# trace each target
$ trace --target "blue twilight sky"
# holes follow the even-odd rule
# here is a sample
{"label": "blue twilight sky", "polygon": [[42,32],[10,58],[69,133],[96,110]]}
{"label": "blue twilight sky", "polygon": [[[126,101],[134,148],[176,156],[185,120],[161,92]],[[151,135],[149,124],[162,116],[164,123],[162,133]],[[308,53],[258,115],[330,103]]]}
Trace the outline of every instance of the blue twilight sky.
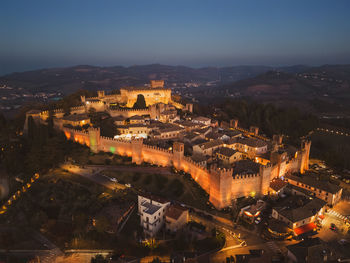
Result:
{"label": "blue twilight sky", "polygon": [[280,65],[303,64],[316,65],[330,63],[350,63],[350,0],[342,0],[187,0],[119,0],[0,0],[0,75],[9,72],[35,69],[44,67],[67,66],[80,64],[103,65],[126,65],[160,63],[173,65],[204,66],[251,65]]}

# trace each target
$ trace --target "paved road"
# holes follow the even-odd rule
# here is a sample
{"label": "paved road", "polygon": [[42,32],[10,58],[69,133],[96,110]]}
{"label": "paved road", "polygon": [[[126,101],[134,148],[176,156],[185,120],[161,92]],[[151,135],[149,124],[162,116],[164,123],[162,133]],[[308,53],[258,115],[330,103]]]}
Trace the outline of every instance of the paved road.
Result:
{"label": "paved road", "polygon": [[111,180],[111,178],[105,175],[101,174],[101,170],[102,171],[106,169],[102,166],[86,166],[83,168],[79,167],[79,166],[67,164],[64,164],[60,167],[72,173],[80,175],[88,179],[106,187],[107,188],[113,190],[121,189],[125,189],[126,187],[125,185],[117,183]]}

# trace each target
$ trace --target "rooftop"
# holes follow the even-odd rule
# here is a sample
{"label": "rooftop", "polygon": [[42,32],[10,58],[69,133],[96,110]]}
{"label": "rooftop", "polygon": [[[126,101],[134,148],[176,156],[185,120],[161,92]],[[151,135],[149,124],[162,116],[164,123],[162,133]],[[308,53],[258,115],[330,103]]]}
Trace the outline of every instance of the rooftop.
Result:
{"label": "rooftop", "polygon": [[231,148],[226,147],[222,147],[216,152],[223,155],[227,157],[230,157],[234,155],[237,151],[236,151]]}
{"label": "rooftop", "polygon": [[324,180],[319,180],[318,177],[309,175],[299,176],[292,175],[288,175],[287,174],[286,179],[291,180],[308,185],[315,188],[320,189],[327,192],[334,194],[340,191],[341,189],[341,187],[337,185]]}
{"label": "rooftop", "polygon": [[286,186],[287,186],[288,183],[284,181],[279,178],[274,178],[270,183],[270,188],[274,190],[276,192],[280,191],[282,189]]}
{"label": "rooftop", "polygon": [[213,140],[211,141],[202,143],[198,145],[199,147],[203,149],[207,149],[215,147],[223,144],[223,141],[221,140]]}
{"label": "rooftop", "polygon": [[257,147],[264,147],[268,145],[268,143],[260,139],[255,138],[251,137],[234,137],[236,138],[231,138],[228,143],[229,144],[239,143],[247,146],[256,148]]}
{"label": "rooftop", "polygon": [[296,222],[313,216],[318,213],[319,210],[326,205],[326,202],[320,199],[316,198],[309,199],[308,197],[295,195],[296,196],[291,196],[282,202],[280,207],[274,207],[275,210],[280,214],[292,222]]}
{"label": "rooftop", "polygon": [[169,202],[170,201],[162,197],[153,195],[151,194],[143,193],[145,194],[140,195],[141,197],[146,198],[150,200],[153,200],[159,203],[160,203],[164,204]]}
{"label": "rooftop", "polygon": [[152,215],[158,211],[161,207],[162,206],[156,205],[148,201],[145,201],[141,203],[142,206],[146,208],[146,209],[143,210],[143,212],[148,213],[146,214]]}
{"label": "rooftop", "polygon": [[177,205],[172,205],[170,206],[169,206],[167,211],[166,212],[165,216],[173,219],[176,220],[177,220],[184,212],[189,211],[181,206]]}
{"label": "rooftop", "polygon": [[197,117],[192,120],[195,121],[204,122],[211,121],[211,119],[206,117],[200,116]]}
{"label": "rooftop", "polygon": [[89,119],[88,115],[86,114],[70,114],[72,115],[65,116],[62,118],[63,120],[74,121],[80,121]]}

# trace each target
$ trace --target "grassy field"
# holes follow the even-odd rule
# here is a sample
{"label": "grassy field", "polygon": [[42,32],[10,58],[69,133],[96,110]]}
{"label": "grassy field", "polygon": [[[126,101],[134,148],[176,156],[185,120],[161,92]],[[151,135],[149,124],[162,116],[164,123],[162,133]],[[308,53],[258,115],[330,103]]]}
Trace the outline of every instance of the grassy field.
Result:
{"label": "grassy field", "polygon": [[123,172],[110,170],[106,170],[102,172],[108,176],[117,178],[118,182],[123,183],[127,183],[131,184],[133,189],[140,192],[148,192],[174,200],[202,209],[208,209],[208,196],[202,188],[188,176],[184,176],[179,174],[166,175],[154,174],[143,174],[132,172]]}

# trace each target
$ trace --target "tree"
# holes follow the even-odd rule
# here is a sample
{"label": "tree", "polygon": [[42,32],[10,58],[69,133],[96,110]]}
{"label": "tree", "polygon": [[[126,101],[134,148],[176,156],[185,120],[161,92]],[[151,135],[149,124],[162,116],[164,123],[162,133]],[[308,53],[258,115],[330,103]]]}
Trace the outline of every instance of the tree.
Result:
{"label": "tree", "polygon": [[134,109],[144,109],[146,108],[146,104],[144,96],[142,94],[138,94],[137,99],[137,100],[133,106]]}

